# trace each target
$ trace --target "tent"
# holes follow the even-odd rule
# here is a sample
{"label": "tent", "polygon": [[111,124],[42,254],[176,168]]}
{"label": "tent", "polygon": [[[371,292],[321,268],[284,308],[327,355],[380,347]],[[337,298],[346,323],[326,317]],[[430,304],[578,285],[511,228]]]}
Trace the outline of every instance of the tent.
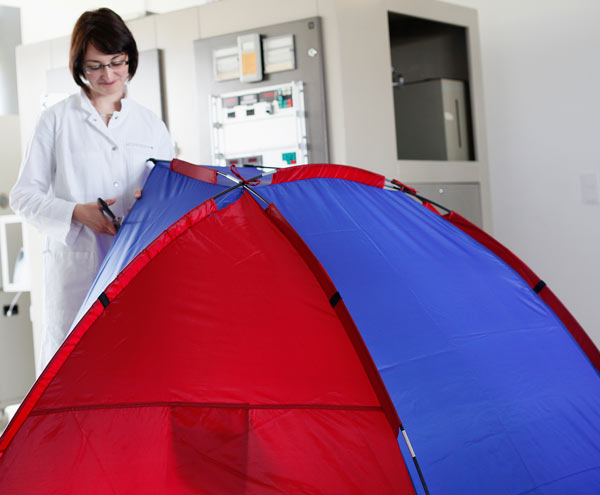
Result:
{"label": "tent", "polygon": [[[403,461],[396,447],[410,460],[409,449],[394,440],[399,426],[396,410],[410,435],[431,494],[596,494],[600,485],[600,378],[592,362],[595,346],[586,351],[553,310],[507,262],[441,216],[411,199],[400,187],[390,190],[384,177],[348,166],[316,165],[283,169],[253,182],[254,170],[235,186],[218,171],[176,161],[156,164],[141,198],[128,216],[92,287],[73,332],[34,387],[0,441],[0,493],[8,476],[20,484],[37,477],[43,460],[60,458],[61,473],[46,472],[46,481],[77,475],[98,487],[118,465],[132,487],[149,477],[185,484],[190,493],[203,493],[197,486],[214,481],[225,493],[268,492],[268,487],[289,493],[425,493],[412,463]],[[327,303],[290,274],[291,259],[300,256],[318,281]],[[250,412],[275,414],[273,404],[288,405],[281,422],[266,420],[248,428]],[[165,474],[145,457],[161,451],[170,470]],[[187,411],[199,398],[213,407],[207,416]],[[330,341],[319,322],[332,319],[340,340]],[[180,319],[199,332],[180,337]],[[317,403],[338,416],[312,416]],[[279,255],[282,234],[295,249]],[[249,235],[246,227],[260,219],[259,234]],[[204,232],[193,227],[216,224],[223,228]],[[260,377],[247,360],[265,365]],[[191,377],[193,391],[179,387]],[[233,388],[228,380],[232,374],[241,380]],[[375,365],[392,400],[390,406]],[[243,332],[229,333],[240,321]],[[66,434],[74,434],[79,441],[65,441]],[[264,233],[278,227],[273,238]]]}

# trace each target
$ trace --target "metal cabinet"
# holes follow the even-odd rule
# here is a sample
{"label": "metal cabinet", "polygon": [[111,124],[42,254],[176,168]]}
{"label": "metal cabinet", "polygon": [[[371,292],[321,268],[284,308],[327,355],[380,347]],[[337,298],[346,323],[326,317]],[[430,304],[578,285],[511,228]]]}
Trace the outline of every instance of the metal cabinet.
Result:
{"label": "metal cabinet", "polygon": [[411,83],[394,87],[394,99],[398,157],[403,159],[426,160],[448,160],[465,161],[470,159],[470,138],[467,106],[466,87],[463,81],[443,79]]}
{"label": "metal cabinet", "polygon": [[418,190],[421,195],[451,210],[455,211],[467,219],[481,228],[483,228],[483,218],[481,204],[481,198],[480,185],[477,183],[410,183],[411,186]]}

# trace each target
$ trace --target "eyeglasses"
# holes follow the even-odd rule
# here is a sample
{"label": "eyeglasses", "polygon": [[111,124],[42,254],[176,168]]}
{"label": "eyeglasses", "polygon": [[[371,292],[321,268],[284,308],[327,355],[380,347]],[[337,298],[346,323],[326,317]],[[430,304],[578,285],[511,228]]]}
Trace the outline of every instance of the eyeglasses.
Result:
{"label": "eyeglasses", "polygon": [[88,65],[83,68],[83,72],[87,74],[99,74],[106,66],[116,71],[120,70],[124,68],[129,64],[128,60],[116,60],[118,61],[113,61],[108,64],[104,64]]}

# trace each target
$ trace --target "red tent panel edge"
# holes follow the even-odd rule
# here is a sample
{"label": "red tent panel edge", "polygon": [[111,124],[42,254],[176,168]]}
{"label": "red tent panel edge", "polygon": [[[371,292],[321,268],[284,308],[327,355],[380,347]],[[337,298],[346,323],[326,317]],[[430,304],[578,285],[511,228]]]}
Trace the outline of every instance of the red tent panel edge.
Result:
{"label": "red tent panel edge", "polygon": [[185,176],[208,183],[217,184],[217,171],[210,168],[194,164],[178,159],[172,159],[170,166],[170,170]]}
{"label": "red tent panel edge", "polygon": [[385,177],[381,175],[362,169],[345,165],[329,164],[309,164],[285,168],[281,169],[274,173],[271,180],[271,184],[275,184],[313,178],[334,178],[348,180],[380,188],[383,188],[385,184]]}
{"label": "red tent panel edge", "polygon": [[[381,188],[385,186],[385,176],[359,168],[345,165],[333,164],[308,164],[282,168],[276,171],[271,177],[271,184],[276,184],[301,180],[315,178],[332,178],[347,180]],[[175,172],[200,181],[211,183],[217,183],[217,174],[216,170],[177,159],[173,159],[170,165],[170,169]]]}

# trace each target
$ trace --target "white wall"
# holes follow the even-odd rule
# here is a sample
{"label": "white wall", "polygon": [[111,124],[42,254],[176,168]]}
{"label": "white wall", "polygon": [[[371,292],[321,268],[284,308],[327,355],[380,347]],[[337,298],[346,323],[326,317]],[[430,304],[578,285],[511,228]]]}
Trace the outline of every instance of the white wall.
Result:
{"label": "white wall", "polygon": [[[16,181],[21,160],[19,115],[2,115],[0,118],[0,148],[2,155],[2,160],[0,168],[0,194],[8,194],[13,185]],[[8,208],[4,209],[0,208],[0,214],[8,214],[12,213]]]}
{"label": "white wall", "polygon": [[600,4],[597,0],[453,0],[454,3],[478,9],[479,15],[488,138],[488,149],[494,234],[537,272],[570,310],[594,340],[600,346],[600,204],[583,204],[580,175],[591,172],[600,180],[600,155],[598,151],[600,103],[600,65],[598,61]]}
{"label": "white wall", "polygon": [[27,44],[59,37],[69,35],[78,17],[86,10],[91,10],[103,7],[111,8],[126,20],[130,20],[142,16],[147,12],[162,13],[213,2],[219,0],[103,0],[99,2],[95,0],[54,0],[50,1],[32,0],[0,0],[0,5],[19,7],[21,11],[21,26],[23,43]]}

